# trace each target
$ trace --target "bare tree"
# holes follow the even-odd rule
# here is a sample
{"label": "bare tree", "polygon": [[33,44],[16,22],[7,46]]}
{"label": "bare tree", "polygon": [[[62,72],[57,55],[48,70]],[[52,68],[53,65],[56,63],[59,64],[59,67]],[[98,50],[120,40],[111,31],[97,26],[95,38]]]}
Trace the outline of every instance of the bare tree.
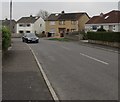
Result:
{"label": "bare tree", "polygon": [[37,15],[38,16],[39,16],[45,20],[50,14],[50,13],[45,10],[40,10]]}

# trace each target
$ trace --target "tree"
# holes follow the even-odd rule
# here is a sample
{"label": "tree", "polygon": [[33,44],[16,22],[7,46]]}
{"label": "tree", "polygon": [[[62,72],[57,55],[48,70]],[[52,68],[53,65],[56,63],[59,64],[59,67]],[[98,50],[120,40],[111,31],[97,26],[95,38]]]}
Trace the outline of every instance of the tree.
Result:
{"label": "tree", "polygon": [[45,20],[50,14],[51,13],[49,13],[45,10],[40,10],[37,15],[38,16],[39,16]]}

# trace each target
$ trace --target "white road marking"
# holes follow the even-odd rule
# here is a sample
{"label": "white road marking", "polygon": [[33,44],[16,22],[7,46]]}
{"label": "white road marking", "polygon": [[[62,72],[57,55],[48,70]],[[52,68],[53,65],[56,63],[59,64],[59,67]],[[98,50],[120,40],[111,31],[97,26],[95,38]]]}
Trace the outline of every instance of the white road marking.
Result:
{"label": "white road marking", "polygon": [[107,65],[110,64],[106,62],[95,58],[82,53],[79,54],[89,58],[102,63]]}
{"label": "white road marking", "polygon": [[43,69],[36,56],[34,52],[30,46],[28,45],[35,59],[35,61],[36,61],[39,68],[41,72],[46,83],[51,94],[55,102],[59,102],[59,98],[58,97],[51,84],[50,83],[50,82],[47,77]]}

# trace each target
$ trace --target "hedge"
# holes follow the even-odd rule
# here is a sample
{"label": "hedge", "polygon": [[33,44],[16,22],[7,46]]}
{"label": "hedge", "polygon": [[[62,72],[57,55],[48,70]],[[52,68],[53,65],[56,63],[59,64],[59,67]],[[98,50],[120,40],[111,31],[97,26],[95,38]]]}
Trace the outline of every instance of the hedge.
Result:
{"label": "hedge", "polygon": [[2,47],[3,51],[8,49],[8,48],[11,44],[11,35],[9,29],[6,27],[2,27]]}
{"label": "hedge", "polygon": [[97,40],[102,41],[115,42],[120,42],[120,32],[87,32],[87,38],[90,40]]}

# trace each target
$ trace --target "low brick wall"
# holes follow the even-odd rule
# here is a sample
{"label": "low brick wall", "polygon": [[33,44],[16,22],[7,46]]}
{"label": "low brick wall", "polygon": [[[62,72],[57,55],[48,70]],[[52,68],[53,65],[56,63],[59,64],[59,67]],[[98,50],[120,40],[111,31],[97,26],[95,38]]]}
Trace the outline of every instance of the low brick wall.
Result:
{"label": "low brick wall", "polygon": [[120,43],[116,42],[112,42],[102,41],[92,40],[88,40],[89,43],[93,43],[97,44],[106,45],[108,46],[120,48]]}

